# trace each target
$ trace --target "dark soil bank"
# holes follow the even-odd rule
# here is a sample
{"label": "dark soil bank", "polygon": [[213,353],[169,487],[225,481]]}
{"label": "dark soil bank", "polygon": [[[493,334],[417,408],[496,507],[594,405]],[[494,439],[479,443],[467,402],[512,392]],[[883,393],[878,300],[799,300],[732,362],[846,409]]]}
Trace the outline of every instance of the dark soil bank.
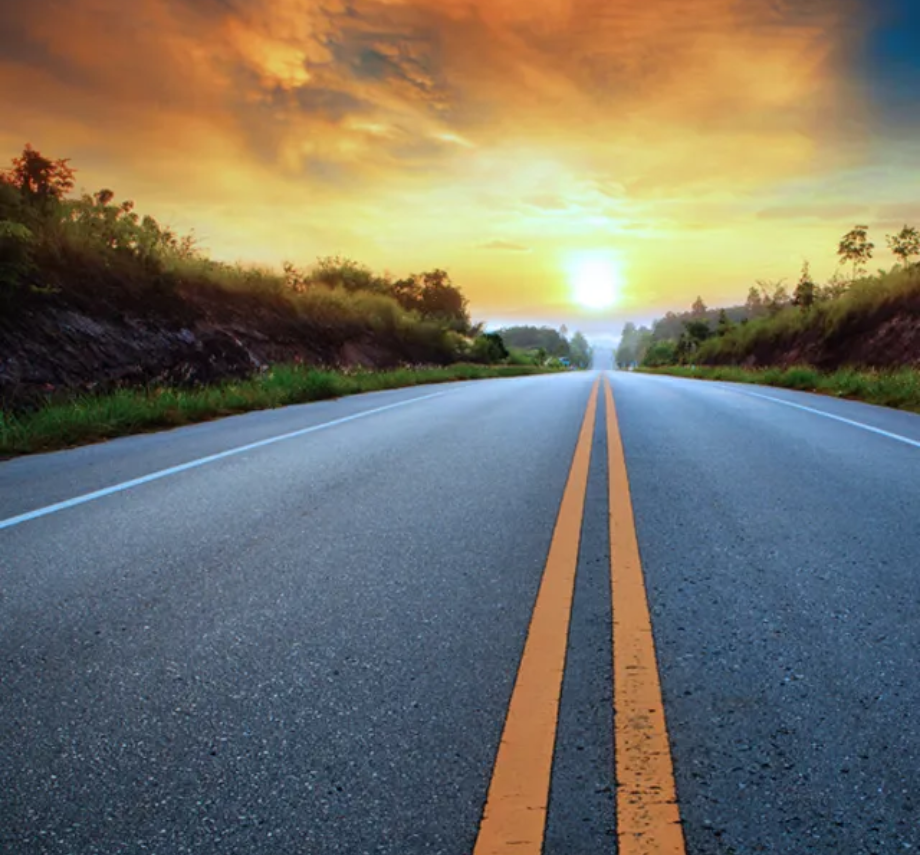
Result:
{"label": "dark soil bank", "polygon": [[299,315],[290,302],[281,297],[240,293],[198,283],[191,287],[158,295],[121,293],[114,289],[89,298],[80,291],[33,295],[24,303],[0,313],[0,409],[17,410],[47,400],[48,396],[150,384],[181,385],[207,383],[250,375],[273,363],[296,362],[327,366],[359,366],[385,368],[405,363],[443,364],[450,360],[438,343],[409,342],[360,324],[324,325]]}
{"label": "dark soil bank", "polygon": [[738,364],[750,368],[809,364],[828,372],[847,366],[886,369],[920,367],[920,301],[902,301],[897,303],[881,305],[874,312],[847,317],[831,335],[819,328],[810,328],[799,333],[782,335],[757,342],[751,353],[741,360],[712,358],[706,360],[707,364]]}

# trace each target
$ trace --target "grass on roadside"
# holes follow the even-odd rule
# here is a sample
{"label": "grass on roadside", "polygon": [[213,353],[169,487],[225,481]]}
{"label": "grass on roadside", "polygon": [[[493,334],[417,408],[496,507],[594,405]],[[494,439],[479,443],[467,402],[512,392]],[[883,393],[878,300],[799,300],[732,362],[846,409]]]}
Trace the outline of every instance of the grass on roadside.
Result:
{"label": "grass on roadside", "polygon": [[79,397],[65,403],[54,403],[33,412],[16,415],[0,412],[0,455],[12,455],[57,449],[135,433],[177,426],[233,414],[339,397],[351,394],[443,382],[536,374],[546,370],[533,366],[457,364],[441,367],[346,372],[291,365],[280,365],[257,377],[205,387],[186,389],[169,388],[125,389],[104,395]]}
{"label": "grass on roadside", "polygon": [[795,366],[784,368],[749,369],[732,366],[673,366],[660,368],[642,368],[642,372],[703,379],[766,385],[819,393],[920,413],[920,371],[908,368],[892,371],[846,368],[825,374],[810,366]]}

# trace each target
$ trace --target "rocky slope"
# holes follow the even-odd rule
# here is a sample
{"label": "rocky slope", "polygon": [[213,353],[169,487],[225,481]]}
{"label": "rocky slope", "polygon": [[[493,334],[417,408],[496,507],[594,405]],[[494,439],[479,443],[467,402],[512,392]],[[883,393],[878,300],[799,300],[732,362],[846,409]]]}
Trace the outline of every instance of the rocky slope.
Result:
{"label": "rocky slope", "polygon": [[438,343],[411,342],[361,324],[325,326],[298,315],[289,302],[283,298],[233,292],[198,284],[194,287],[163,295],[121,293],[116,289],[104,289],[92,294],[76,289],[65,293],[32,295],[15,306],[0,308],[0,410],[18,410],[57,396],[83,391],[103,391],[125,385],[209,383],[229,378],[246,376],[279,362],[298,362],[330,366],[390,367],[402,363],[443,363],[450,360]]}
{"label": "rocky slope", "polygon": [[[886,369],[909,367],[920,367],[920,300],[885,305],[870,314],[848,318],[829,334],[818,328],[811,328],[795,334],[757,342],[753,350],[739,363],[745,367],[788,366],[803,364],[810,364],[822,370],[833,370],[846,366]],[[713,360],[710,364],[721,364]]]}

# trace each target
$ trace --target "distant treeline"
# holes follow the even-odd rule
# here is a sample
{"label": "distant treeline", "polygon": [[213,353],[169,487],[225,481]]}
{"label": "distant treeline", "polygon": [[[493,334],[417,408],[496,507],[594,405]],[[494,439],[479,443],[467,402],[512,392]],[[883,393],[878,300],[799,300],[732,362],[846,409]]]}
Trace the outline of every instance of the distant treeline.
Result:
{"label": "distant treeline", "polygon": [[507,347],[530,354],[538,360],[545,361],[549,359],[566,360],[575,368],[589,368],[592,360],[592,349],[582,333],[576,331],[569,340],[565,325],[558,330],[545,326],[541,327],[522,325],[502,328],[498,332]]}

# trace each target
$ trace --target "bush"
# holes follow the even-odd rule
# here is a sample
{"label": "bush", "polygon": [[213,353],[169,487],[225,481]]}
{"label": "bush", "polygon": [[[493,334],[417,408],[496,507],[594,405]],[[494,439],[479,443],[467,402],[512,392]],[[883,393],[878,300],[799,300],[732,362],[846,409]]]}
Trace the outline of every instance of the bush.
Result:
{"label": "bush", "polygon": [[512,365],[525,366],[536,366],[542,364],[541,360],[536,352],[517,347],[509,347],[508,363]]}
{"label": "bush", "polygon": [[486,333],[478,335],[473,343],[470,353],[470,357],[473,361],[490,364],[498,363],[508,359],[509,353],[505,346],[501,336],[497,333]]}
{"label": "bush", "polygon": [[642,363],[643,366],[655,367],[675,364],[677,358],[676,347],[676,343],[671,340],[654,341],[648,348]]}

